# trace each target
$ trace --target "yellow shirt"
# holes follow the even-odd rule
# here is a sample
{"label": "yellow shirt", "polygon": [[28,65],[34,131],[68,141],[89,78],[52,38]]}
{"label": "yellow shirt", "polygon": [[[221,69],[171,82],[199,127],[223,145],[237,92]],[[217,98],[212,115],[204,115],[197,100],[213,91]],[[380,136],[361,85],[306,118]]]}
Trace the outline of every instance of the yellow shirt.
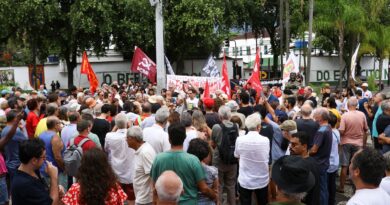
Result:
{"label": "yellow shirt", "polygon": [[337,122],[335,128],[336,128],[338,129],[340,125],[341,120],[341,116],[338,110],[334,108],[329,108],[329,111],[333,113],[336,117],[337,118]]}
{"label": "yellow shirt", "polygon": [[34,136],[36,139],[42,132],[43,134],[43,132],[48,130],[47,127],[47,118],[44,118],[40,120],[36,128],[36,130]]}

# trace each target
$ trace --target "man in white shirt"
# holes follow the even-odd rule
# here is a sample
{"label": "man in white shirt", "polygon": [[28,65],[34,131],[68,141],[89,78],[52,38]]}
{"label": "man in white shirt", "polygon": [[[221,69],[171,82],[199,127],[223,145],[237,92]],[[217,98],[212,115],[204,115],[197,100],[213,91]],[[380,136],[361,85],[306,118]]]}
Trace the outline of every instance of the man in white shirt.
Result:
{"label": "man in white shirt", "polygon": [[196,98],[196,93],[195,89],[189,89],[187,92],[188,98],[186,100],[188,110],[192,110],[195,106],[197,109],[199,100],[200,99]]}
{"label": "man in white shirt", "polygon": [[352,161],[349,167],[349,172],[356,189],[354,196],[348,201],[347,205],[371,205],[369,204],[382,205],[389,204],[390,200],[390,195],[388,195],[386,191],[379,187],[383,176],[385,172],[386,163],[384,158],[379,152],[372,148],[364,148],[363,150],[359,151],[353,156]]}
{"label": "man in white shirt", "polygon": [[111,132],[107,133],[105,140],[105,144],[104,149],[108,154],[108,158],[112,168],[114,171],[126,193],[130,202],[136,200],[133,191],[132,192],[133,187],[132,185],[133,181],[134,163],[133,161],[135,157],[135,151],[128,147],[126,139],[127,127],[128,124],[126,115],[122,113],[115,116],[115,124],[117,128],[118,128],[116,132]]}
{"label": "man in white shirt", "polygon": [[157,154],[171,149],[171,144],[170,146],[168,134],[164,130],[165,126],[166,126],[169,115],[169,111],[166,107],[162,107],[157,111],[155,115],[155,119],[156,123],[153,126],[145,128],[143,131],[143,136],[144,141],[149,143],[154,149]]}
{"label": "man in white shirt", "polygon": [[361,95],[365,98],[370,99],[372,98],[372,92],[368,90],[368,85],[367,83],[363,83],[361,86],[363,93],[362,91],[363,95]]}
{"label": "man in white shirt", "polygon": [[127,136],[127,143],[129,147],[135,150],[134,167],[133,184],[136,201],[134,202],[137,204],[151,204],[153,201],[153,188],[152,190],[153,183],[150,174],[151,169],[153,161],[156,155],[156,153],[153,148],[149,143],[143,141],[142,128],[135,126],[128,129]]}
{"label": "man in white shirt", "polygon": [[180,123],[184,125],[186,128],[186,137],[183,144],[183,149],[186,153],[189,146],[190,141],[195,138],[197,138],[198,134],[196,129],[192,126],[192,117],[190,113],[188,112],[184,112],[183,114],[182,112],[180,119]]}
{"label": "man in white shirt", "polygon": [[252,192],[256,193],[257,204],[262,205],[267,205],[268,200],[269,166],[268,168],[270,143],[268,138],[260,135],[259,133],[261,128],[261,118],[258,113],[254,113],[246,118],[245,123],[246,126],[249,131],[247,135],[243,136],[237,138],[234,155],[239,159],[239,173],[238,180],[239,184],[240,200],[241,204],[252,204],[251,200]]}

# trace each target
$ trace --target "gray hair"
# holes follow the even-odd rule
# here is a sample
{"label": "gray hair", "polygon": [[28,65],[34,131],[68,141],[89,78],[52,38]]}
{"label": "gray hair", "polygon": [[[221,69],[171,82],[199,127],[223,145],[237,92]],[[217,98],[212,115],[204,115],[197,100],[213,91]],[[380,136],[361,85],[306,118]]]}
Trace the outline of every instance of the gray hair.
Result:
{"label": "gray hair", "polygon": [[259,113],[255,113],[250,115],[246,118],[245,123],[245,125],[249,131],[256,131],[258,126],[261,125],[261,117]]}
{"label": "gray hair", "polygon": [[183,190],[183,183],[179,176],[174,172],[170,170],[163,172],[158,178],[156,182],[155,186],[159,199],[159,200],[163,201],[174,202],[178,202],[180,198],[180,196]]}
{"label": "gray hair", "polygon": [[231,110],[231,112],[236,112],[239,108],[239,106],[236,101],[232,100],[231,100],[226,104]]}
{"label": "gray hair", "polygon": [[294,201],[300,201],[305,197],[307,193],[306,192],[298,193],[289,193],[283,190],[279,190],[282,194],[286,196],[286,198],[290,199]]}
{"label": "gray hair", "polygon": [[220,107],[218,111],[218,114],[222,120],[230,120],[231,118],[231,109],[227,106],[224,105]]}
{"label": "gray hair", "polygon": [[328,109],[327,109],[323,107],[320,107],[314,110],[314,114],[312,115],[316,116],[316,115],[320,116],[323,121],[328,121],[329,119],[329,113]]}
{"label": "gray hair", "polygon": [[165,107],[160,107],[162,108],[158,109],[155,115],[155,120],[157,123],[161,123],[162,124],[166,123],[167,120],[170,114],[169,109]]}
{"label": "gray hair", "polygon": [[386,152],[383,156],[384,156],[386,167],[386,171],[389,172],[390,172],[390,152]]}
{"label": "gray hair", "polygon": [[[313,110],[312,106],[308,105],[310,104],[305,104],[303,105],[302,105],[301,109],[301,113],[302,115],[307,117],[310,116]],[[310,102],[312,102],[311,100]]]}
{"label": "gray hair", "polygon": [[192,125],[192,117],[190,113],[186,112],[185,112],[181,114],[180,121],[185,127],[188,127]]}
{"label": "gray hair", "polygon": [[120,113],[116,115],[115,118],[115,124],[119,129],[123,129],[127,128],[127,118],[125,114],[124,113]]}
{"label": "gray hair", "polygon": [[356,97],[351,97],[349,98],[347,103],[348,107],[356,107],[358,105],[358,101]]}
{"label": "gray hair", "polygon": [[387,111],[390,110],[390,100],[386,100],[382,102],[381,107],[383,111]]}
{"label": "gray hair", "polygon": [[138,126],[132,126],[134,127],[130,127],[127,132],[127,137],[131,137],[136,139],[138,141],[142,142],[143,140],[143,134],[142,129]]}

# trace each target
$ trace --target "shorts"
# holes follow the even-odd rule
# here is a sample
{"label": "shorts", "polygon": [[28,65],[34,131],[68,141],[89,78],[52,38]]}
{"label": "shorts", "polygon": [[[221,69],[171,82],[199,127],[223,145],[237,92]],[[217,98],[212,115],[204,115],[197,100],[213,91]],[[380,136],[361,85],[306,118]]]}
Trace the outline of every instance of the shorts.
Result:
{"label": "shorts", "polygon": [[6,177],[5,175],[1,177],[0,178],[0,204],[4,204],[9,201],[8,196],[7,185],[6,181]]}
{"label": "shorts", "polygon": [[121,182],[121,187],[125,193],[126,193],[128,197],[127,200],[132,201],[136,200],[135,199],[135,195],[133,187],[133,184],[122,184]]}
{"label": "shorts", "polygon": [[342,149],[340,155],[340,165],[345,167],[349,166],[351,160],[353,156],[360,148],[362,147],[351,144],[344,144],[343,146],[342,144]]}

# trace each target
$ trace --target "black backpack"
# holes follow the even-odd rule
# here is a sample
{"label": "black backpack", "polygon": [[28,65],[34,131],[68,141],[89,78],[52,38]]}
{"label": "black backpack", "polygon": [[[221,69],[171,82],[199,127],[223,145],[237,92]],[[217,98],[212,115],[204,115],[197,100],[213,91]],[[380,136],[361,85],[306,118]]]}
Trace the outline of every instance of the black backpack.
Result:
{"label": "black backpack", "polygon": [[220,125],[222,129],[222,137],[220,145],[218,146],[219,156],[221,160],[224,164],[235,164],[238,162],[237,157],[236,159],[234,155],[236,140],[239,135],[238,127],[235,123],[232,127],[226,127],[222,122]]}

